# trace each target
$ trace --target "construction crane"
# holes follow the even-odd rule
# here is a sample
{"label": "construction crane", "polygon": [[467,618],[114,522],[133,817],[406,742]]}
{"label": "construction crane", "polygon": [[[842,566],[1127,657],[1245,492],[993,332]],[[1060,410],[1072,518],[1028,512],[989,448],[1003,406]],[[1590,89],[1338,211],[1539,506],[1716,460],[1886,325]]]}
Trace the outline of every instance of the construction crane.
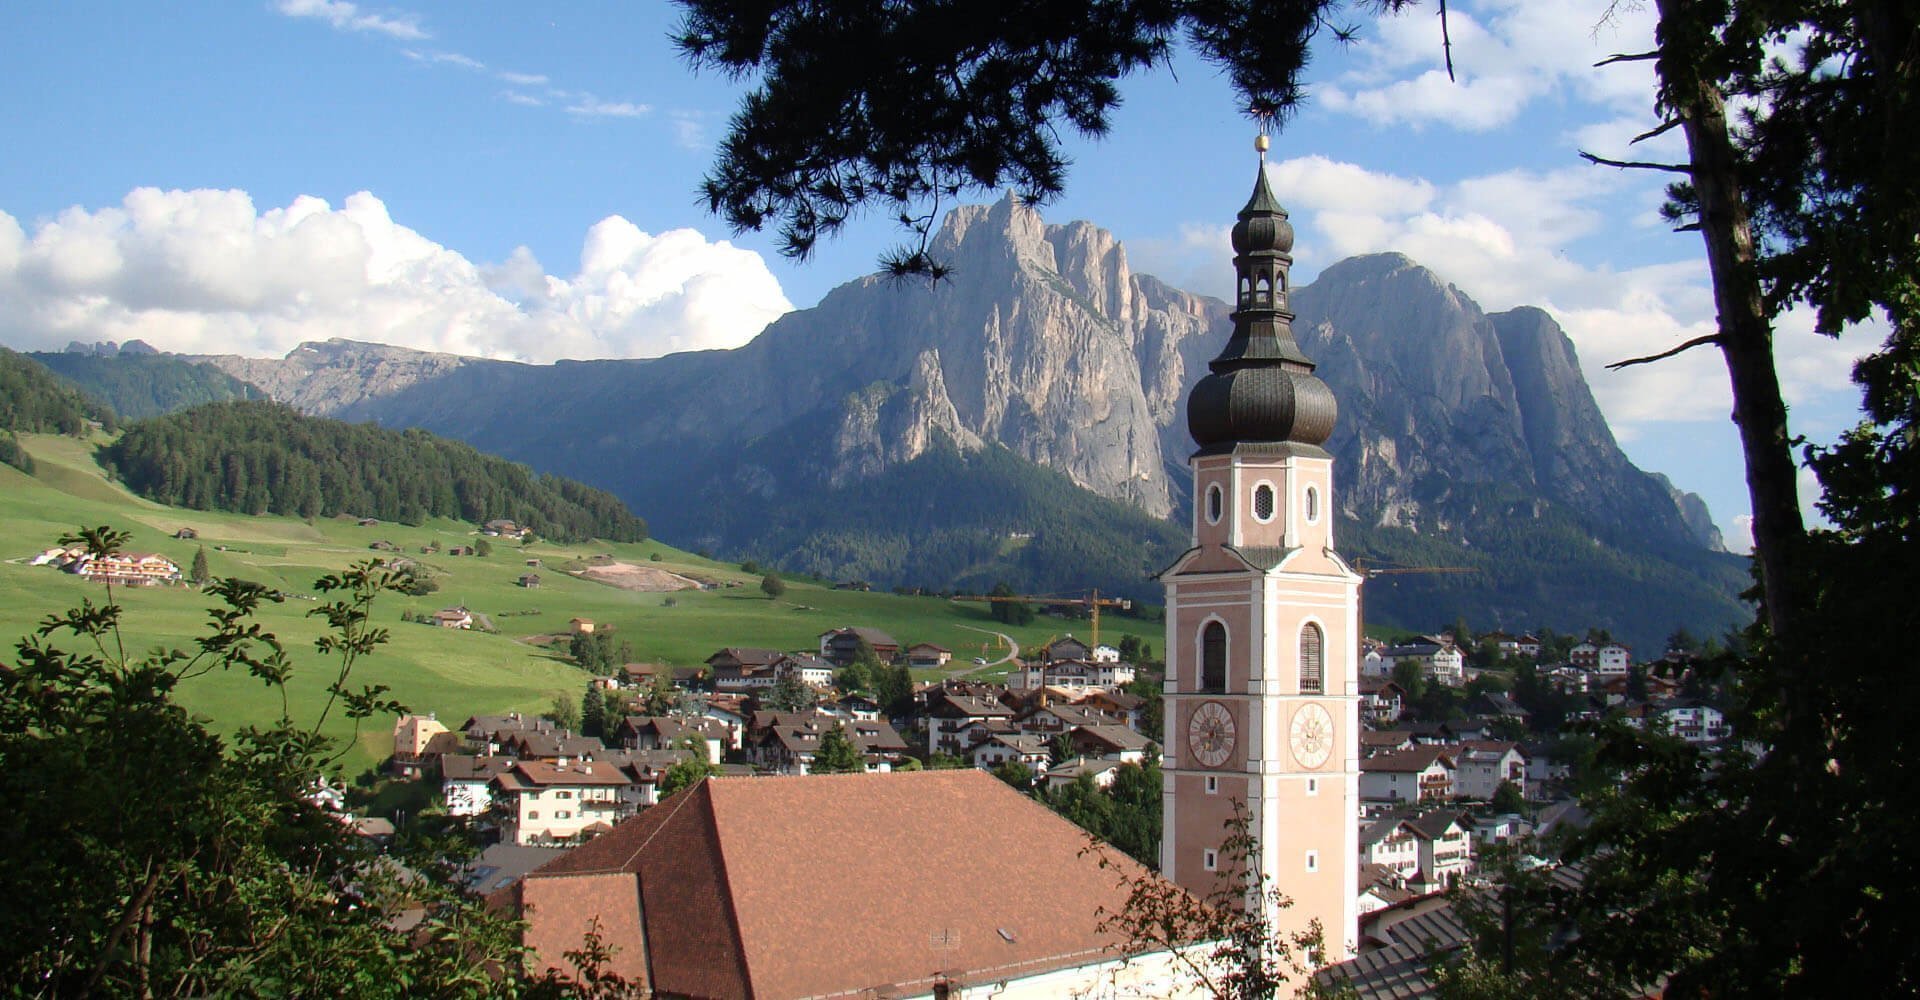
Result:
{"label": "construction crane", "polygon": [[1132,608],[1132,600],[1123,598],[1103,598],[1097,589],[1087,591],[1085,597],[1067,597],[1052,595],[956,595],[951,600],[990,603],[1038,603],[1043,604],[1084,606],[1088,608],[1091,621],[1092,646],[1097,648],[1099,644],[1100,612],[1101,607],[1111,607],[1127,610]]}
{"label": "construction crane", "polygon": [[[1357,607],[1359,618],[1357,633],[1362,644],[1365,640],[1365,582],[1381,576],[1424,574],[1460,574],[1481,572],[1478,568],[1466,567],[1438,566],[1411,567],[1403,566],[1378,566],[1358,557],[1349,564],[1364,580],[1357,599]],[[1356,658],[1361,652],[1356,649]]]}

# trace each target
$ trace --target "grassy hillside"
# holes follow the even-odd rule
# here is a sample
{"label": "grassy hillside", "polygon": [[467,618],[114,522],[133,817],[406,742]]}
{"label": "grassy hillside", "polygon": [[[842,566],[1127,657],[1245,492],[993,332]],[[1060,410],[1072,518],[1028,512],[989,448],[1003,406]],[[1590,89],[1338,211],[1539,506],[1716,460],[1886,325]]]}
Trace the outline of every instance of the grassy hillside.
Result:
{"label": "grassy hillside", "polygon": [[[473,713],[543,709],[557,692],[577,696],[587,676],[562,658],[522,639],[562,631],[576,615],[611,625],[639,659],[693,665],[724,644],[809,649],[825,629],[856,624],[883,628],[904,642],[932,641],[953,649],[962,664],[995,640],[973,628],[1009,632],[1026,647],[1062,631],[1084,630],[1084,624],[1041,618],[1025,629],[993,624],[984,606],[928,598],[842,591],[795,579],[780,600],[769,600],[756,588],[760,577],[658,543],[496,544],[490,557],[421,555],[422,545],[472,544],[473,526],[443,519],[412,526],[199,511],[165,507],[135,496],[108,480],[92,456],[99,443],[52,435],[23,435],[21,441],[35,460],[35,476],[0,466],[0,639],[7,648],[46,614],[101,596],[101,588],[48,568],[26,566],[26,559],[81,524],[110,524],[133,531],[130,549],[159,552],[185,567],[204,544],[212,574],[248,578],[309,596],[314,578],[372,555],[370,541],[390,541],[438,573],[439,592],[423,597],[388,595],[378,604],[376,619],[392,630],[392,641],[356,671],[356,683],[384,683],[409,707],[455,721]],[[202,628],[208,599],[189,587],[115,590],[126,611],[127,647],[185,646]],[[261,621],[284,640],[300,665],[293,684],[296,717],[311,717],[323,696],[325,664],[311,646],[320,628],[305,616],[314,602],[295,598],[267,610]],[[181,702],[231,728],[268,721],[279,709],[261,686],[243,675],[198,678],[182,690]],[[663,594],[628,591],[565,575],[560,568],[599,555],[721,583],[720,589]],[[402,622],[402,611],[428,613],[457,603],[494,619],[499,635],[445,630]],[[390,727],[384,720],[361,733],[349,769],[369,766],[387,753]],[[1159,625],[1106,617],[1103,640],[1132,630],[1158,649]],[[515,581],[527,571],[540,574],[542,587],[523,590]],[[181,527],[198,531],[197,542],[172,538]]]}

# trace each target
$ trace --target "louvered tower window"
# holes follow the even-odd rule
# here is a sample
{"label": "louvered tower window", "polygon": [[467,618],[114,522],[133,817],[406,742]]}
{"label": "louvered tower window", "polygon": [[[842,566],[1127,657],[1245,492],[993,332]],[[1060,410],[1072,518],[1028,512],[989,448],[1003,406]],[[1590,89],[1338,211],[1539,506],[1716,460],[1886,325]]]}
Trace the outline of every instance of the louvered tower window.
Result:
{"label": "louvered tower window", "polygon": [[1300,637],[1300,691],[1304,694],[1323,694],[1324,682],[1323,633],[1317,624],[1309,623],[1303,626]]}
{"label": "louvered tower window", "polygon": [[1202,651],[1201,690],[1205,692],[1224,692],[1226,684],[1226,631],[1218,621],[1210,622],[1202,629]]}

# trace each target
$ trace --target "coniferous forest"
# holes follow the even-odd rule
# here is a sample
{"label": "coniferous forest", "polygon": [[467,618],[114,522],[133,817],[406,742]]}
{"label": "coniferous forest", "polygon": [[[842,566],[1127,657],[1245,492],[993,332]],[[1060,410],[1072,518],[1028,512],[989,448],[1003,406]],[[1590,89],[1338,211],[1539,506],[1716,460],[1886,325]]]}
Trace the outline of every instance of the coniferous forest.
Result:
{"label": "coniferous forest", "polygon": [[132,424],[118,441],[102,450],[101,462],[132,490],[159,503],[190,508],[314,517],[347,514],[413,524],[438,516],[477,522],[508,518],[544,537],[566,542],[598,537],[619,542],[646,539],[647,525],[611,494],[556,476],[536,474],[527,468],[419,430],[399,431],[305,416],[283,405],[264,401],[239,401],[207,405]]}
{"label": "coniferous forest", "polygon": [[83,436],[92,422],[112,430],[116,419],[111,411],[61,382],[44,367],[16,352],[0,346],[0,462],[31,472],[32,460],[19,446],[14,436],[16,432],[55,433]]}

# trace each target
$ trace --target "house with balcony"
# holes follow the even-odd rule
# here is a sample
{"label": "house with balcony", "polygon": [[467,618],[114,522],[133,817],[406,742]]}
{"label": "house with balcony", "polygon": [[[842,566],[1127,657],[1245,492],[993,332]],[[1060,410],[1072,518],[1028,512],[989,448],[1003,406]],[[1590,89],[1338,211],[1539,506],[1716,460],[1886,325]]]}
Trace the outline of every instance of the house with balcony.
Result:
{"label": "house with balcony", "polygon": [[1451,747],[1421,744],[1411,749],[1381,753],[1360,761],[1360,796],[1366,801],[1415,802],[1450,799],[1455,793],[1455,768]]}
{"label": "house with balcony", "polygon": [[578,842],[612,826],[618,819],[632,811],[622,801],[622,793],[633,783],[629,775],[611,763],[562,758],[554,761],[519,760],[492,779],[494,810],[500,816],[502,841],[525,846]]}

